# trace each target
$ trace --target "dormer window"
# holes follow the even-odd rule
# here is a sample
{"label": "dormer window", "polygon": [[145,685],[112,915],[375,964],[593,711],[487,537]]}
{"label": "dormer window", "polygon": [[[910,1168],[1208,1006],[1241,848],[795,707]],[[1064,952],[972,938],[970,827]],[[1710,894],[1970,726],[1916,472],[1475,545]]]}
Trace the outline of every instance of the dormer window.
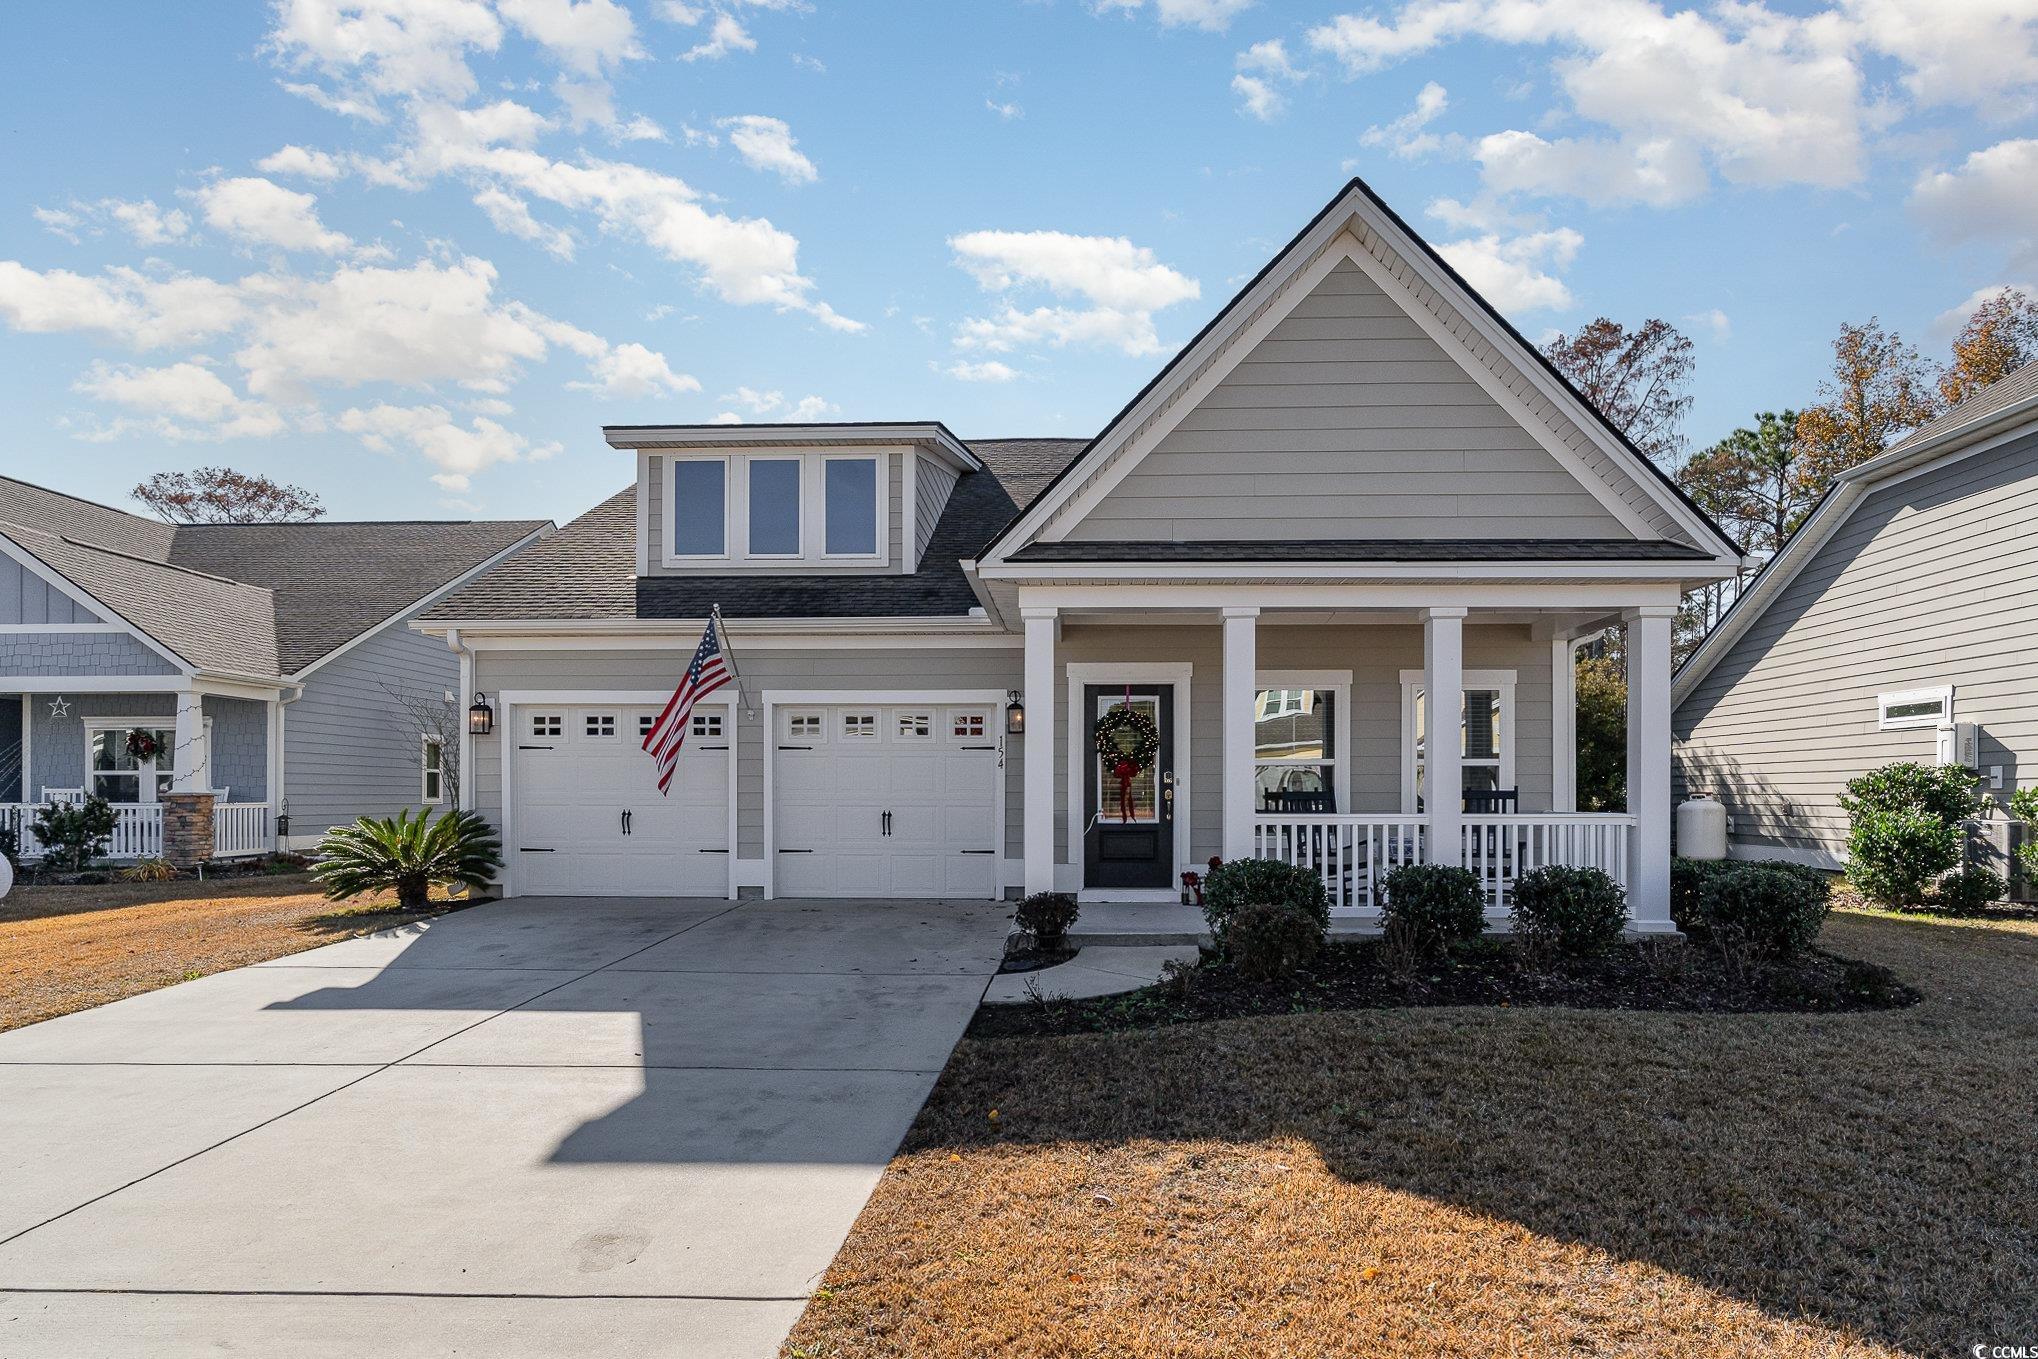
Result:
{"label": "dormer window", "polygon": [[667,565],[681,566],[721,561],[798,562],[883,565],[887,560],[888,489],[882,453],[771,450],[755,453],[671,454],[666,466]]}

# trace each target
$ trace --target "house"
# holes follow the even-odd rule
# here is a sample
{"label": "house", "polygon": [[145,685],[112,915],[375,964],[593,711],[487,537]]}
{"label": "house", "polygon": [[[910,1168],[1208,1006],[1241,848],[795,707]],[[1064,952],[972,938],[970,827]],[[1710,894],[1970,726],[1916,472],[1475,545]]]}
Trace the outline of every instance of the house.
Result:
{"label": "house", "polygon": [[[547,521],[310,523],[171,525],[0,476],[0,822],[23,828],[38,804],[98,794],[118,807],[113,857],[228,857],[310,846],[329,826],[444,801],[451,772],[405,713],[405,703],[449,702],[459,681],[458,661],[443,645],[405,626],[416,611],[550,530]],[[166,833],[165,808],[187,807]]]}
{"label": "house", "polygon": [[[1354,179],[1092,440],[960,439],[943,423],[614,426],[605,439],[634,463],[634,481],[607,502],[426,609],[415,626],[452,643],[492,720],[465,756],[463,798],[504,829],[507,893],[987,897],[1057,888],[1095,899],[1174,901],[1185,872],[1216,855],[1285,857],[1321,872],[1341,916],[1373,913],[1383,871],[1419,859],[1472,864],[1497,914],[1516,873],[1544,860],[1598,864],[1629,884],[1637,930],[1667,930],[1671,626],[1683,590],[1734,574],[1739,552],[1366,186]],[[1572,640],[1630,619],[1633,816],[1576,811]],[[638,740],[673,690],[717,605],[743,679],[697,709],[669,797],[658,795]],[[1431,694],[1460,735],[1424,741]],[[1148,756],[1099,758],[1098,736]]]}
{"label": "house", "polygon": [[2038,652],[2023,650],[2038,623],[2038,605],[2026,591],[2033,559],[2030,526],[2038,509],[2038,363],[2001,379],[1841,477],[1676,674],[1675,761],[1679,792],[1710,793],[1726,803],[1734,857],[1787,859],[1830,868],[1843,867],[1849,822],[1837,801],[1847,780],[1893,761],[1937,762],[1942,734],[1962,738],[1950,755],[1981,770],[1984,791],[2004,802],[2020,778],[2038,780],[2038,716],[2031,707]]}

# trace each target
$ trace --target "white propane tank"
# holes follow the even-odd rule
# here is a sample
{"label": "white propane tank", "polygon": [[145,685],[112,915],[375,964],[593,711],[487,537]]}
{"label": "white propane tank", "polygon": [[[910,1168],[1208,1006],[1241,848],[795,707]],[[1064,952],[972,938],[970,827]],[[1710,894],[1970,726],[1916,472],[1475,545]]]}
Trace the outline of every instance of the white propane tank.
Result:
{"label": "white propane tank", "polygon": [[1727,812],[1722,803],[1712,797],[1702,795],[1688,799],[1676,808],[1675,825],[1677,852],[1680,857],[1698,860],[1725,860],[1728,850]]}
{"label": "white propane tank", "polygon": [[14,879],[12,866],[5,856],[0,856],[0,899],[4,899],[10,892]]}

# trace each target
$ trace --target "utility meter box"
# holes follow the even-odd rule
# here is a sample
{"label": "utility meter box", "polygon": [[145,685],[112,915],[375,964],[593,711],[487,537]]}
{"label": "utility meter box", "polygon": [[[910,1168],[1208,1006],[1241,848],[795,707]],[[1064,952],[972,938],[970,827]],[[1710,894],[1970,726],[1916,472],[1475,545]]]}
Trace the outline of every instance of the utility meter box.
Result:
{"label": "utility meter box", "polygon": [[1978,731],[1976,723],[1966,722],[1943,725],[1936,729],[1937,744],[1936,763],[1940,765],[1958,765],[1970,768],[1979,768]]}

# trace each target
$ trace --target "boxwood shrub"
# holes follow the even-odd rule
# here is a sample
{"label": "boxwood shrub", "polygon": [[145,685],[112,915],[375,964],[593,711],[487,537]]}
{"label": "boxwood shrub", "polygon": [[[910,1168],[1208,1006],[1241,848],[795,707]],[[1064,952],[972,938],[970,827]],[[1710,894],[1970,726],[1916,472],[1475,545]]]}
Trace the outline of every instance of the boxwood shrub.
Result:
{"label": "boxwood shrub", "polygon": [[1320,934],[1329,926],[1329,903],[1321,878],[1307,869],[1274,860],[1246,858],[1227,861],[1211,869],[1204,882],[1203,911],[1214,941],[1222,949],[1234,914],[1246,906],[1257,904],[1287,905],[1301,911],[1316,924]]}
{"label": "boxwood shrub", "polygon": [[1948,914],[1963,916],[1980,914],[1989,906],[2005,897],[2006,885],[2002,876],[1985,866],[1972,865],[1949,874],[1937,884],[1935,899],[1938,909]]}
{"label": "boxwood shrub", "polygon": [[1383,925],[1388,934],[1419,954],[1433,954],[1481,936],[1485,928],[1484,901],[1477,878],[1471,870],[1453,865],[1429,864],[1407,864],[1390,871],[1381,882],[1384,894]]}
{"label": "boxwood shrub", "polygon": [[1033,936],[1037,946],[1043,949],[1060,948],[1068,929],[1077,921],[1079,910],[1076,895],[1068,893],[1047,891],[1031,894],[1021,901],[1015,912],[1015,924]]}
{"label": "boxwood shrub", "polygon": [[1849,882],[1871,900],[1897,906],[1921,904],[1927,889],[1959,859],[1959,822],[1976,814],[1980,804],[1978,772],[1961,766],[1929,766],[1898,761],[1852,779],[1839,800],[1851,819]]}
{"label": "boxwood shrub", "polygon": [[1281,981],[1313,963],[1322,949],[1326,926],[1306,910],[1290,903],[1258,902],[1246,904],[1231,915],[1225,935],[1225,955],[1246,978],[1267,983]]}
{"label": "boxwood shrub", "polygon": [[1569,956],[1586,956],[1604,952],[1620,942],[1629,916],[1625,890],[1606,873],[1591,867],[1548,865],[1527,871],[1516,880],[1511,896],[1511,917],[1515,934],[1529,947]]}
{"label": "boxwood shrub", "polygon": [[1698,896],[1695,934],[1711,940],[1726,950],[1771,958],[1789,958],[1801,954],[1815,942],[1828,910],[1828,891],[1824,876],[1800,866],[1761,862],[1742,862],[1723,865],[1708,877]]}

